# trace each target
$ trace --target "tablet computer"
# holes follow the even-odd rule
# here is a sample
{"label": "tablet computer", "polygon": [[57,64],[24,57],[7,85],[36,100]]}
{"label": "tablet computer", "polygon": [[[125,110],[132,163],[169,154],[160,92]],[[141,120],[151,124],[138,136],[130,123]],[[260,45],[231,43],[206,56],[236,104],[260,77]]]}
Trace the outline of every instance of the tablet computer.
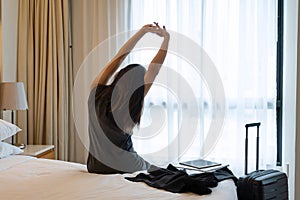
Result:
{"label": "tablet computer", "polygon": [[222,164],[215,162],[214,162],[207,160],[202,159],[199,159],[195,160],[187,161],[183,162],[179,162],[179,164],[187,166],[192,167],[199,169],[207,168],[212,167],[219,166]]}

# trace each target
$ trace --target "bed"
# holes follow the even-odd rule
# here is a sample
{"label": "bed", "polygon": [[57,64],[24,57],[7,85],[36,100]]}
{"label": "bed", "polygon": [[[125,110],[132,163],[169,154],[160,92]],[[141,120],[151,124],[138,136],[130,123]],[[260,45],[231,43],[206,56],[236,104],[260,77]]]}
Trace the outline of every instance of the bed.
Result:
{"label": "bed", "polygon": [[192,193],[185,193],[181,194],[168,192],[150,187],[143,183],[137,183],[128,181],[123,177],[134,176],[139,172],[132,174],[101,175],[88,173],[85,165],[76,163],[54,160],[38,158],[21,155],[13,155],[8,157],[0,159],[0,189],[1,199],[46,199],[64,200],[77,199],[139,199],[153,199],[157,200],[172,199],[223,200],[233,200],[237,199],[236,192],[236,188],[232,180],[227,180],[220,182],[216,188],[212,188],[212,194],[200,196]]}

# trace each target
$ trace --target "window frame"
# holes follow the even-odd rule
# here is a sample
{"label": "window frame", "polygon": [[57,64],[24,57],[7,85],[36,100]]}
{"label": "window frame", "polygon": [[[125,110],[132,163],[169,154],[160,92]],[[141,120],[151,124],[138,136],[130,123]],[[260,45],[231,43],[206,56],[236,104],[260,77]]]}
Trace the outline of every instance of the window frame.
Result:
{"label": "window frame", "polygon": [[283,95],[283,42],[284,20],[284,0],[278,0],[278,4],[277,25],[278,28],[277,33],[277,64],[276,82],[277,86],[276,107],[276,111],[277,133],[277,157],[276,162],[277,166],[282,166],[282,117],[283,113],[282,109]]}

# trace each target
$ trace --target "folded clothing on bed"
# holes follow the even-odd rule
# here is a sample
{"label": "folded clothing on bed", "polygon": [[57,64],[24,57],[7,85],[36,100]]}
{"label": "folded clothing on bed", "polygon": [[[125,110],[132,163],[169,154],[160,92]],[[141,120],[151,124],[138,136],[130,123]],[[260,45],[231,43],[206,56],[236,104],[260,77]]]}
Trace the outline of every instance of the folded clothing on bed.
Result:
{"label": "folded clothing on bed", "polygon": [[169,164],[167,168],[160,168],[156,170],[149,172],[149,174],[141,173],[134,177],[125,177],[127,180],[135,182],[144,182],[148,185],[159,189],[163,189],[167,191],[177,193],[192,192],[201,195],[209,194],[213,191],[210,188],[217,186],[220,181],[228,179],[232,179],[236,183],[237,179],[230,170],[226,167],[221,168],[213,172],[206,172],[202,173],[192,174],[191,175],[187,174],[185,170],[180,170],[173,166],[174,165]]}

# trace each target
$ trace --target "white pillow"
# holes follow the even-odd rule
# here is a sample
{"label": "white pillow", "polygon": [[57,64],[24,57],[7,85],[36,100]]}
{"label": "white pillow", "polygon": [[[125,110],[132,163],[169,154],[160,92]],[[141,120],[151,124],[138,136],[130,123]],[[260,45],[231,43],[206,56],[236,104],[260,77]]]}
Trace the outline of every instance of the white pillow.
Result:
{"label": "white pillow", "polygon": [[5,142],[0,142],[0,159],[6,157],[10,156],[11,155],[19,154],[23,152],[23,150],[13,145],[9,144]]}
{"label": "white pillow", "polygon": [[22,130],[17,126],[4,120],[0,119],[0,141],[4,140],[16,134],[18,132]]}

